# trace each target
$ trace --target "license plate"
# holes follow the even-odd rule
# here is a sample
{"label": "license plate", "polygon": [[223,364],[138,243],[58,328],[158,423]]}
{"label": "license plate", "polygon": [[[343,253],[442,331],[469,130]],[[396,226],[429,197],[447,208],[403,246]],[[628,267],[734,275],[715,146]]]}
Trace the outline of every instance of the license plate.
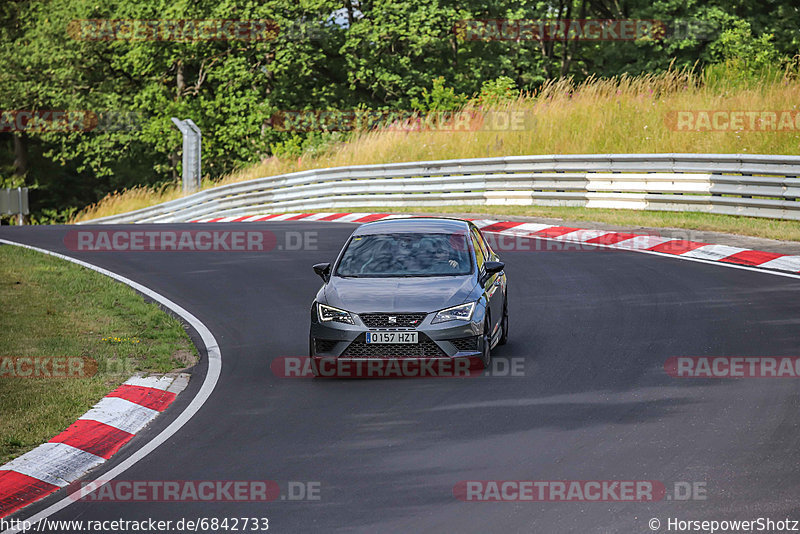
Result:
{"label": "license plate", "polygon": [[414,344],[418,343],[418,332],[366,332],[366,344]]}

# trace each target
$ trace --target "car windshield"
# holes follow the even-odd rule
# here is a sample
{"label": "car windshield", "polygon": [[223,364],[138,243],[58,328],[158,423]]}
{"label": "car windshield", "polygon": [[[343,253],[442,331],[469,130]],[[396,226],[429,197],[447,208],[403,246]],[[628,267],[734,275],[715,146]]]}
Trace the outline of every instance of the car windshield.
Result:
{"label": "car windshield", "polygon": [[344,252],[336,270],[335,275],[346,277],[395,277],[465,275],[472,273],[471,256],[467,245],[466,236],[457,234],[425,233],[393,233],[389,234],[361,235],[353,237]]}

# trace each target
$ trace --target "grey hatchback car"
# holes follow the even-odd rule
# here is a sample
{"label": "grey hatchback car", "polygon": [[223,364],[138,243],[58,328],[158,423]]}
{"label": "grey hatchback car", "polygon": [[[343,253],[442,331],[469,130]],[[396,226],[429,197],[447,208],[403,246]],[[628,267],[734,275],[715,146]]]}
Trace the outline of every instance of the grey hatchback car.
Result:
{"label": "grey hatchback car", "polygon": [[490,364],[492,349],[498,344],[505,344],[508,336],[507,281],[503,264],[474,224],[466,220],[421,217],[392,219],[364,224],[355,230],[344,246],[334,264],[324,262],[313,266],[324,282],[312,304],[309,346],[312,370],[319,377],[322,364],[331,362],[399,359],[446,360],[471,359],[486,367]]}

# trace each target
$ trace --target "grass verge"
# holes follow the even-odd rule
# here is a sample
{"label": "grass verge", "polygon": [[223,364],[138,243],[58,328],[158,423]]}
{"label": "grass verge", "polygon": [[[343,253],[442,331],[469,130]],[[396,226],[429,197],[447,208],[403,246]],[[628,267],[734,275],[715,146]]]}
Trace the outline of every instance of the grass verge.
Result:
{"label": "grass verge", "polygon": [[601,209],[573,207],[502,206],[449,205],[429,207],[422,206],[400,207],[339,208],[325,211],[350,212],[423,213],[482,214],[491,214],[501,218],[505,216],[519,216],[553,218],[575,221],[588,221],[613,225],[637,227],[677,228],[701,231],[710,231],[787,241],[800,241],[800,222],[795,221],[689,212],[679,212]]}
{"label": "grass verge", "polygon": [[[110,391],[138,371],[163,373],[194,365],[198,354],[179,321],[168,315],[153,303],[148,303],[130,288],[98,273],[63,260],[18,247],[2,245],[0,249],[0,302],[4,303],[0,323],[0,465],[28,451],[62,431]],[[92,377],[28,378],[16,376],[8,366],[11,357],[79,357],[96,361],[97,371]]]}

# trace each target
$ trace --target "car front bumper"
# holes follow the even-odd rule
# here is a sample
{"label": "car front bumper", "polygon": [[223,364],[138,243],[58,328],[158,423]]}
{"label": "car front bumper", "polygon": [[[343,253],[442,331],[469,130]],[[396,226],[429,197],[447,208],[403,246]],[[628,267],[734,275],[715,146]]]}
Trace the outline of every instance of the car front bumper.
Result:
{"label": "car front bumper", "polygon": [[[436,313],[428,313],[416,327],[370,328],[364,323],[359,315],[351,313],[354,321],[353,325],[332,321],[319,321],[315,305],[311,309],[310,356],[317,361],[328,360],[346,360],[361,361],[373,359],[380,360],[395,358],[405,359],[444,360],[479,358],[482,354],[483,312],[481,306],[477,307],[470,322],[457,320],[435,324],[431,322]],[[367,331],[374,332],[401,331],[416,331],[418,335],[418,344],[366,344],[365,340]],[[391,315],[403,315],[399,312]]]}

